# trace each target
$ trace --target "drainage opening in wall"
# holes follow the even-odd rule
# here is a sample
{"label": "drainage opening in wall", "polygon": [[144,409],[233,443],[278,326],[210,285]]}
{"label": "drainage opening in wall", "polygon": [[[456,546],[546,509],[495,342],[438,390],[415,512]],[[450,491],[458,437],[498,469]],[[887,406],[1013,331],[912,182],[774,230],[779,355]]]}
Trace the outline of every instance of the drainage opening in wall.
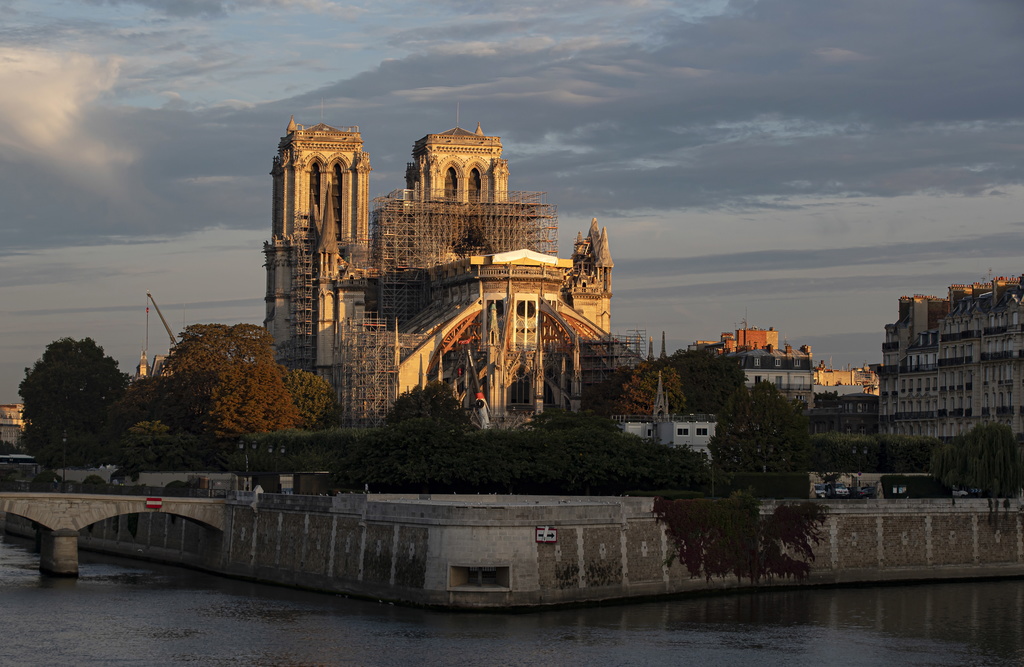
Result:
{"label": "drainage opening in wall", "polygon": [[449,588],[462,590],[471,589],[497,589],[508,590],[510,586],[510,566],[450,566]]}

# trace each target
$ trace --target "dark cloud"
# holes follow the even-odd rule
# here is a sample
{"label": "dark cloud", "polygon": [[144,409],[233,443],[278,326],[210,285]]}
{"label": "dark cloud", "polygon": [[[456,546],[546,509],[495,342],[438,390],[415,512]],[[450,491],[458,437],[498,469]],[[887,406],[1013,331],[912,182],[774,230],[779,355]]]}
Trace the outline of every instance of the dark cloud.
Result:
{"label": "dark cloud", "polygon": [[657,257],[620,259],[616,261],[616,271],[628,274],[641,274],[648,278],[715,273],[735,273],[791,270],[795,267],[802,269],[838,268],[873,265],[904,265],[956,256],[972,256],[984,258],[1018,257],[1024,244],[1024,232],[972,236],[956,239],[910,242],[895,242],[870,246],[805,250],[791,250],[779,249],[722,254],[706,254],[688,257]]}
{"label": "dark cloud", "polygon": [[[0,160],[12,249],[124,236],[175,235],[210,227],[267,229],[270,160],[290,114],[307,123],[318,122],[323,101],[327,123],[360,125],[374,168],[371,190],[376,195],[400,186],[413,140],[455,125],[455,104],[461,105],[461,124],[503,135],[515,189],[548,191],[564,215],[636,215],[638,211],[789,208],[815,197],[896,197],[916,193],[978,195],[1024,182],[1024,89],[1017,85],[1024,44],[1010,27],[1019,23],[1009,3],[921,0],[848,4],[802,0],[766,0],[734,4],[728,12],[696,21],[669,9],[636,13],[634,25],[612,27],[595,11],[593,39],[587,43],[564,40],[555,20],[540,21],[526,10],[521,18],[494,15],[489,4],[479,25],[452,20],[452,26],[422,30],[413,54],[290,98],[250,106],[194,109],[182,103],[163,109],[97,108],[85,117],[81,129],[111,147],[128,146],[132,160],[112,169],[117,186],[103,191],[57,175],[46,161]],[[187,80],[244,66],[234,55],[213,49],[203,58],[181,58],[147,74],[158,80]],[[134,2],[164,12],[212,16],[231,10],[231,2]],[[464,52],[447,52],[473,34],[482,42]],[[344,70],[344,53],[319,65]],[[525,45],[512,39],[518,30],[524,38],[551,37]],[[587,21],[574,15],[573,36]],[[552,5],[552,13],[569,12],[568,5]]]}
{"label": "dark cloud", "polygon": [[[107,305],[93,306],[86,308],[59,308],[31,309],[11,311],[7,314],[14,316],[69,315],[84,313],[95,313],[136,312],[145,306],[133,305]],[[236,307],[251,308],[262,308],[265,304],[264,298],[252,298],[248,299],[217,300],[192,302],[184,304],[174,304],[178,306],[186,305],[189,310],[219,310]]]}
{"label": "dark cloud", "polygon": [[[617,275],[618,284],[626,283],[627,287],[615,287],[615,298],[630,300],[628,302],[649,301],[663,302],[671,298],[694,300],[719,299],[723,297],[757,296],[759,300],[783,301],[804,299],[809,294],[840,294],[844,292],[889,291],[894,284],[907,283],[907,277],[900,275],[865,275],[818,277],[787,277],[750,280],[727,280],[679,285],[655,286],[644,284],[650,277],[645,273]],[[941,284],[949,278],[948,274],[937,273],[929,275],[915,275],[913,279],[917,283]],[[640,285],[633,287],[629,285],[633,277]]]}
{"label": "dark cloud", "polygon": [[112,6],[131,5],[144,7],[166,16],[176,18],[189,18],[193,17],[206,18],[222,18],[228,14],[228,10],[234,8],[237,3],[220,0],[85,0],[86,3],[98,6]]}

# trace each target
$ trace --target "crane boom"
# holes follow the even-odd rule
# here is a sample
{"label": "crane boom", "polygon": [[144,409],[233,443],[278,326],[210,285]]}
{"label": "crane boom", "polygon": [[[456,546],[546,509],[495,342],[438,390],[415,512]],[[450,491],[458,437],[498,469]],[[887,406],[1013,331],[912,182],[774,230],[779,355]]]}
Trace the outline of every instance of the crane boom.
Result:
{"label": "crane boom", "polygon": [[169,337],[171,348],[177,343],[175,337],[172,331],[150,292],[147,290],[147,297],[153,305]]}

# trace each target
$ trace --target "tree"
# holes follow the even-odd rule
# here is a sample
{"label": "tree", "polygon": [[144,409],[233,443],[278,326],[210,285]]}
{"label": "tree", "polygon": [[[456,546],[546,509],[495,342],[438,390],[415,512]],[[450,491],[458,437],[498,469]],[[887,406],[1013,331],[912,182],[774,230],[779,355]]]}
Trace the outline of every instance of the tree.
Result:
{"label": "tree", "polygon": [[168,426],[158,422],[141,422],[129,428],[128,432],[121,442],[122,448],[118,462],[121,472],[136,481],[140,472],[147,471],[177,471],[200,470],[218,466],[210,458],[212,453],[199,437],[189,434],[170,434]]}
{"label": "tree", "polygon": [[284,384],[281,369],[274,364],[236,364],[222,372],[210,398],[211,404],[207,420],[207,430],[212,432],[217,438],[233,440],[244,434],[267,432],[297,427],[301,420],[299,412]]}
{"label": "tree", "polygon": [[811,469],[828,482],[838,478],[840,473],[878,472],[879,452],[879,440],[875,435],[830,432],[811,436]]}
{"label": "tree", "polygon": [[110,462],[115,452],[101,436],[104,430],[108,408],[124,394],[129,376],[119,371],[117,361],[104,354],[103,348],[89,338],[78,340],[63,338],[49,344],[42,356],[26,374],[19,387],[24,406],[25,427],[22,445],[45,467],[63,467],[66,446],[67,465],[93,465]]}
{"label": "tree", "polygon": [[675,369],[681,379],[681,390],[687,400],[687,409],[693,413],[718,415],[734,392],[745,384],[745,374],[735,359],[701,350],[678,350],[663,362],[669,367]]}
{"label": "tree", "polygon": [[659,521],[664,524],[672,547],[670,561],[677,559],[687,568],[691,578],[703,576],[709,582],[716,577],[734,576],[739,579],[746,578],[754,584],[780,577],[801,580],[809,576],[815,547],[824,540],[823,524],[826,518],[826,507],[815,503],[780,503],[771,514],[762,514],[759,501],[745,493],[737,493],[727,499],[711,500],[655,500],[653,510]]}
{"label": "tree", "polygon": [[386,417],[387,424],[392,425],[411,419],[429,418],[437,422],[450,424],[462,429],[468,428],[470,424],[469,415],[455,396],[450,386],[443,382],[435,381],[423,387],[416,387],[403,393],[396,399]]}
{"label": "tree", "polygon": [[1024,463],[1021,458],[1020,450],[1011,428],[1005,425],[991,422],[979,424],[966,433],[957,436],[953,442],[936,448],[931,463],[931,475],[949,487],[959,486],[980,489],[994,497],[1015,497],[1024,485]]}
{"label": "tree", "polygon": [[284,382],[300,415],[301,427],[307,430],[320,430],[337,427],[340,415],[336,394],[330,384],[323,378],[307,371],[295,368],[285,375]]}
{"label": "tree", "polygon": [[153,416],[168,425],[173,433],[186,433],[232,439],[241,434],[292,428],[298,425],[301,416],[284,384],[285,369],[274,360],[271,336],[264,328],[250,324],[207,324],[187,326],[166,361],[165,372],[155,389],[158,404],[151,407]]}
{"label": "tree", "polygon": [[562,431],[583,428],[592,429],[609,432],[619,432],[619,428],[613,420],[588,411],[574,412],[553,408],[549,408],[542,413],[534,416],[529,423],[528,427],[533,430],[544,431]]}
{"label": "tree", "polygon": [[656,401],[658,384],[660,378],[669,414],[686,412],[686,398],[683,393],[681,380],[674,367],[658,368],[656,364],[646,362],[639,365],[622,387],[622,394],[618,401],[616,408],[616,414],[651,415]]}
{"label": "tree", "polygon": [[718,418],[715,434],[708,444],[717,465],[727,472],[791,472],[808,470],[810,462],[810,442],[807,422],[801,402],[786,399],[770,382],[759,382],[749,391],[745,386],[737,389]]}

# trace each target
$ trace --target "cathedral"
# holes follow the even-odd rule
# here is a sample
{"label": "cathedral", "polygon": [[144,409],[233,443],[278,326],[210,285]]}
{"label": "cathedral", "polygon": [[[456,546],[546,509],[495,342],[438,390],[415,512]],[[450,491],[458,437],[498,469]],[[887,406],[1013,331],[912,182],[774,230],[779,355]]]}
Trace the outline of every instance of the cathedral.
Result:
{"label": "cathedral", "polygon": [[508,190],[509,173],[500,138],[456,127],[415,141],[404,188],[370,200],[369,191],[370,160],[357,127],[301,126],[291,119],[274,159],[272,237],[265,245],[267,282],[265,326],[274,337],[278,359],[288,367],[311,371],[327,379],[338,392],[345,426],[379,426],[397,395],[436,380],[446,383],[483,424],[510,424],[551,407],[578,411],[583,386],[639,358],[636,341],[609,334],[613,264],[607,232],[593,220],[587,234],[577,234],[571,259],[557,258],[557,209],[544,201],[544,193]]}

